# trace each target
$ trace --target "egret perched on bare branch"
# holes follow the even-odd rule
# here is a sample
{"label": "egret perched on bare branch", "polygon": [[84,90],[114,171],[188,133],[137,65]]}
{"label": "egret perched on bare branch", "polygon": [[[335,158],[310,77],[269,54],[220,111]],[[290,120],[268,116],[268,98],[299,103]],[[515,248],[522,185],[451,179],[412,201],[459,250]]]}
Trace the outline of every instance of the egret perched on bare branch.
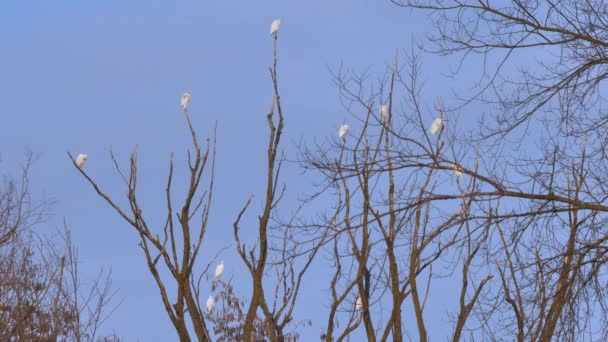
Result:
{"label": "egret perched on bare branch", "polygon": [[277,36],[281,24],[281,20],[279,19],[277,19],[272,22],[270,30],[270,35],[276,37],[276,34]]}
{"label": "egret perched on bare branch", "polygon": [[76,159],[76,164],[79,169],[82,169],[88,159],[88,155],[86,154],[79,154]]}
{"label": "egret perched on bare branch", "polygon": [[207,311],[209,314],[212,310],[214,305],[214,299],[212,295],[207,299],[206,305]]}
{"label": "egret perched on bare branch", "polygon": [[442,119],[440,118],[438,118],[434,120],[431,126],[430,131],[433,134],[437,133],[437,132],[442,130],[444,126],[444,123]]}
{"label": "egret perched on bare branch", "polygon": [[220,264],[216,267],[215,273],[215,277],[216,279],[220,277],[223,273],[224,269],[224,261],[222,260]]}
{"label": "egret perched on bare branch", "polygon": [[460,179],[462,175],[462,172],[460,171],[460,167],[455,164],[452,164],[452,167],[454,171],[454,173],[458,179]]}
{"label": "egret perched on bare branch", "polygon": [[359,296],[356,301],[355,309],[357,310],[361,310],[363,307],[363,305],[361,297]]}
{"label": "egret perched on bare branch", "polygon": [[388,121],[389,115],[389,109],[387,106],[383,105],[380,106],[380,111],[382,119],[384,122]]}
{"label": "egret perched on bare branch", "polygon": [[186,92],[186,93],[183,94],[181,98],[181,106],[183,110],[187,110],[188,105],[191,100],[192,97],[191,94]]}
{"label": "egret perched on bare branch", "polygon": [[350,130],[351,126],[347,124],[343,124],[340,128],[338,134],[341,139],[344,139],[344,137],[348,132]]}

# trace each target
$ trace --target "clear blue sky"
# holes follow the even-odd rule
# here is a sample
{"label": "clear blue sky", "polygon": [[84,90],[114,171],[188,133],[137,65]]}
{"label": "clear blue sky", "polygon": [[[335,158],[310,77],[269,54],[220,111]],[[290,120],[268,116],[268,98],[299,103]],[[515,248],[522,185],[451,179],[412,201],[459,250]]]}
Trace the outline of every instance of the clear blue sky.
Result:
{"label": "clear blue sky", "polygon": [[[182,162],[189,137],[178,103],[184,90],[192,93],[191,116],[202,137],[211,133],[215,120],[218,124],[218,153],[216,194],[204,259],[231,243],[233,218],[250,193],[261,194],[267,129],[265,115],[273,95],[267,69],[271,62],[272,42],[268,35],[270,22],[277,17],[283,20],[280,38],[280,80],[286,116],[285,152],[295,157],[296,143],[335,139],[337,129],[346,117],[330,72],[341,64],[362,71],[380,72],[396,52],[410,49],[412,37],[422,39],[428,26],[423,15],[398,8],[386,1],[357,0],[263,1],[166,1],[152,0],[26,1],[4,1],[0,7],[0,157],[3,170],[17,172],[16,166],[28,148],[39,156],[32,173],[32,187],[37,196],[44,194],[57,201],[46,229],[50,231],[60,226],[65,216],[79,249],[85,279],[101,268],[112,268],[113,282],[124,302],[104,326],[103,333],[116,332],[127,341],[169,341],[177,339],[162,307],[157,290],[149,274],[135,234],[89,187],[67,159],[66,151],[89,153],[88,171],[111,195],[124,196],[124,191],[108,156],[110,144],[124,163],[135,145],[140,145],[140,194],[149,215],[164,210],[163,194],[169,153],[173,150]],[[321,333],[319,305],[329,295],[315,281],[324,275],[311,272],[307,281],[316,285],[305,302],[301,302],[296,319],[313,319],[313,327],[304,331],[304,341],[316,340]],[[448,91],[440,73],[448,70],[436,57],[425,58],[424,78],[427,88],[435,88],[429,99]],[[293,196],[309,188],[311,179],[290,170],[285,179]],[[231,251],[223,256],[226,261],[226,274],[233,275],[244,270]],[[255,229],[255,220],[252,215],[246,228]],[[254,209],[259,208],[260,194]]]}

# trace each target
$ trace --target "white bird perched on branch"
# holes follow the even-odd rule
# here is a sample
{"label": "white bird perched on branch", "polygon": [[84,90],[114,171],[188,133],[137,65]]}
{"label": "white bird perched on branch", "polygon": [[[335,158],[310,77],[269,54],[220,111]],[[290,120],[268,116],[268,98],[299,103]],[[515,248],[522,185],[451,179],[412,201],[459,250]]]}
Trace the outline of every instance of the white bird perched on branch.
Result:
{"label": "white bird perched on branch", "polygon": [[192,97],[191,94],[186,92],[186,93],[183,94],[181,98],[181,106],[183,110],[187,110],[188,105],[190,102]]}
{"label": "white bird perched on branch", "polygon": [[348,132],[350,130],[351,126],[347,124],[343,124],[340,128],[338,134],[341,139],[344,139],[344,137]]}
{"label": "white bird perched on branch", "polygon": [[277,19],[273,21],[270,28],[270,35],[276,37],[276,34],[277,36],[281,24],[281,20],[279,19]]}
{"label": "white bird perched on branch", "polygon": [[79,154],[76,159],[76,164],[79,169],[82,169],[88,159],[88,155],[86,154]]}
{"label": "white bird perched on branch", "polygon": [[210,313],[212,311],[214,304],[214,300],[213,296],[209,296],[206,303],[207,312]]}
{"label": "white bird perched on branch", "polygon": [[381,105],[380,107],[380,111],[382,119],[385,123],[388,120],[389,116],[389,108],[386,106],[385,105]]}
{"label": "white bird perched on branch", "polygon": [[462,172],[460,171],[460,167],[455,164],[452,164],[452,167],[454,171],[454,173],[458,179],[460,179],[462,175]]}
{"label": "white bird perched on branch", "polygon": [[430,131],[433,134],[437,133],[437,132],[442,130],[444,126],[444,121],[440,118],[438,118],[434,120],[431,126]]}
{"label": "white bird perched on branch", "polygon": [[363,305],[361,297],[359,296],[356,301],[356,304],[355,309],[357,310],[361,310],[363,307]]}
{"label": "white bird perched on branch", "polygon": [[216,267],[215,273],[215,277],[216,279],[220,277],[223,273],[224,269],[224,261],[222,260],[220,264]]}

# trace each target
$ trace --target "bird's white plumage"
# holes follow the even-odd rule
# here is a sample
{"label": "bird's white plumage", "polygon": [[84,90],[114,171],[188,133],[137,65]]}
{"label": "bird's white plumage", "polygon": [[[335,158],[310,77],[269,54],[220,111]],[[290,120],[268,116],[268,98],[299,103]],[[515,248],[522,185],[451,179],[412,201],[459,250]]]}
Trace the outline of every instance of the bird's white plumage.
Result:
{"label": "bird's white plumage", "polygon": [[220,264],[216,267],[215,273],[215,277],[216,279],[220,277],[223,273],[224,269],[224,261],[222,260]]}
{"label": "bird's white plumage", "polygon": [[460,179],[462,175],[462,172],[460,171],[460,167],[455,164],[452,164],[452,167],[454,171],[454,173],[458,179]]}
{"label": "bird's white plumage", "polygon": [[279,19],[277,19],[273,21],[270,28],[270,35],[276,35],[278,32],[281,24],[281,20]]}
{"label": "bird's white plumage", "polygon": [[389,108],[387,106],[383,105],[380,106],[380,110],[381,116],[383,121],[387,121],[389,117]]}
{"label": "bird's white plumage", "polygon": [[188,105],[190,102],[192,97],[190,93],[184,93],[181,98],[181,106],[183,110],[187,110]]}
{"label": "bird's white plumage", "polygon": [[76,159],[76,164],[79,169],[82,169],[88,159],[88,155],[86,154],[79,154]]}
{"label": "bird's white plumage", "polygon": [[361,310],[363,307],[363,305],[361,297],[359,296],[356,301],[356,310]]}
{"label": "bird's white plumage", "polygon": [[431,126],[430,131],[433,135],[434,134],[443,129],[444,125],[444,123],[442,119],[440,118],[438,118],[434,120]]}
{"label": "bird's white plumage", "polygon": [[206,303],[207,312],[210,313],[212,311],[214,304],[214,300],[213,296],[209,296]]}
{"label": "bird's white plumage", "polygon": [[345,124],[340,127],[338,134],[341,139],[347,134],[351,127],[350,125],[346,124]]}

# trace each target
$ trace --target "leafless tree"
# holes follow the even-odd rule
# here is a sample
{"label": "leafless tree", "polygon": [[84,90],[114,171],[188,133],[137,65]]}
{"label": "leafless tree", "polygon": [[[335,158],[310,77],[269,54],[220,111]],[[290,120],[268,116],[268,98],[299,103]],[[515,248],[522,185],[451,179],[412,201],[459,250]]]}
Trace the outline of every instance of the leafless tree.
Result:
{"label": "leafless tree", "polygon": [[[226,282],[220,279],[215,279],[212,283],[212,290],[215,301],[214,309],[208,314],[208,320],[212,323],[214,327],[213,331],[218,342],[239,341],[243,339],[245,316],[246,300],[238,298],[231,281]],[[271,335],[270,326],[263,317],[258,315],[255,319],[251,336],[252,341],[260,342],[267,341]],[[296,331],[285,334],[284,339],[287,341],[298,341],[299,335]]]}
{"label": "leafless tree", "polygon": [[[503,248],[502,256],[494,262],[500,276],[504,298],[497,293],[487,295],[486,300],[502,303],[481,314],[489,322],[484,328],[489,337],[517,336],[518,340],[541,340],[606,339],[604,298],[607,294],[602,287],[604,267],[606,194],[606,114],[601,85],[606,76],[606,55],[608,27],[605,20],[608,6],[604,1],[431,1],[395,1],[398,5],[428,12],[436,27],[429,50],[441,54],[461,56],[463,63],[480,55],[486,63],[479,88],[465,99],[465,105],[474,101],[485,104],[492,115],[483,119],[478,133],[466,138],[478,142],[485,150],[486,163],[495,167],[494,171],[486,170],[484,176],[498,185],[486,192],[467,194],[477,200],[500,198],[500,207],[490,215],[500,233]],[[521,148],[535,143],[540,147],[531,151]],[[543,56],[538,59],[517,60],[521,56]],[[503,324],[517,327],[516,331],[502,330]],[[516,152],[507,154],[506,148]],[[498,163],[501,158],[509,163]]]}
{"label": "leafless tree", "polygon": [[[110,152],[116,170],[122,179],[127,190],[128,209],[122,208],[98,186],[83,168],[79,168],[71,154],[67,153],[76,167],[102,199],[110,205],[139,235],[141,248],[145,255],[147,266],[160,292],[163,305],[181,341],[191,341],[191,332],[187,326],[192,325],[197,341],[211,341],[200,299],[200,279],[205,275],[196,273],[197,258],[203,243],[212,202],[215,164],[215,134],[213,142],[208,138],[205,145],[201,147],[186,106],[184,113],[192,137],[193,153],[188,149],[188,186],[184,194],[180,209],[174,212],[174,203],[172,191],[174,168],[172,153],[169,160],[169,168],[165,192],[166,218],[160,230],[154,231],[145,218],[137,194],[137,180],[138,168],[136,151],[131,154],[129,172],[123,173],[114,154]],[[208,173],[208,187],[203,190],[203,177]],[[166,289],[170,284],[177,289],[177,293],[171,293]],[[163,274],[169,274],[169,278],[163,278]]]}
{"label": "leafless tree", "polygon": [[48,207],[48,203],[35,203],[31,200],[29,185],[29,171],[32,164],[32,156],[28,155],[25,165],[22,170],[19,182],[6,175],[4,185],[0,190],[0,211],[2,215],[0,230],[4,233],[0,247],[0,339],[8,341],[95,341],[98,336],[98,329],[113,310],[109,307],[116,292],[112,290],[110,273],[102,271],[89,287],[80,285],[82,280],[78,270],[78,255],[67,228],[55,237],[40,233],[37,227],[43,223]]}
{"label": "leafless tree", "polygon": [[[600,85],[605,76],[603,37],[607,29],[602,24],[607,4],[594,1],[508,1],[500,4],[483,1],[394,1],[402,6],[429,11],[437,27],[431,51],[443,54],[463,53],[463,63],[478,53],[484,57],[484,81],[478,91],[446,111],[442,103],[429,110],[421,102],[416,54],[410,58],[408,68],[397,71],[396,67],[372,87],[364,76],[340,72],[335,76],[348,110],[360,125],[338,150],[340,156],[333,160],[328,150],[305,151],[306,166],[320,171],[327,178],[327,187],[336,189],[338,206],[346,213],[334,236],[360,233],[358,246],[350,241],[352,273],[342,285],[342,295],[336,290],[339,279],[344,277],[346,254],[338,249],[347,243],[335,243],[333,249],[338,270],[332,282],[332,304],[328,332],[332,329],[331,316],[358,279],[366,276],[366,267],[358,267],[357,250],[366,246],[370,257],[364,259],[379,270],[372,272],[372,292],[360,287],[351,298],[362,298],[363,323],[367,314],[386,306],[389,290],[393,299],[388,323],[375,318],[375,326],[391,327],[380,334],[365,324],[368,341],[380,337],[401,340],[402,317],[414,318],[420,340],[429,340],[425,302],[432,295],[430,284],[444,277],[461,281],[459,291],[444,291],[444,297],[453,292],[459,305],[447,312],[453,318],[454,328],[451,338],[458,341],[463,338],[537,340],[605,339],[605,289],[601,286],[604,269],[606,195],[604,189],[606,171],[604,113]],[[477,131],[465,132],[456,120],[456,111],[475,100],[487,105],[493,115],[483,116]],[[559,52],[524,69],[518,80],[506,69],[516,51],[539,49]],[[435,135],[428,133],[429,123],[440,116],[446,126]],[[391,254],[407,258],[405,270],[395,269]],[[395,316],[403,304],[395,298],[411,299],[411,311]],[[390,109],[389,119],[383,118],[377,104],[384,102]],[[390,246],[397,235],[403,238],[394,247],[408,247],[397,251]],[[533,145],[535,139],[541,148],[530,151],[520,147]],[[394,281],[404,284],[400,298]],[[353,317],[352,300],[345,312]],[[394,94],[405,94],[395,103]],[[331,340],[335,337],[329,332],[324,339]],[[442,264],[447,273],[437,271]],[[504,56],[491,60],[502,51]]]}
{"label": "leafless tree", "polygon": [[[404,316],[415,322],[420,340],[430,339],[425,308],[427,301],[434,296],[431,285],[447,278],[462,285],[442,292],[441,297],[453,296],[459,305],[446,309],[454,324],[451,339],[459,340],[470,334],[472,338],[535,340],[547,341],[555,338],[571,340],[584,333],[603,337],[602,318],[594,319],[591,312],[603,309],[604,290],[600,287],[603,258],[597,254],[605,240],[601,227],[605,209],[602,197],[589,195],[600,182],[590,163],[587,144],[563,153],[556,149],[544,160],[511,159],[518,164],[515,172],[497,174],[498,159],[506,157],[485,154],[481,148],[470,150],[468,140],[460,139],[442,104],[438,103],[433,114],[422,109],[417,81],[418,73],[418,55],[412,55],[406,68],[392,67],[387,76],[369,88],[363,76],[341,72],[336,75],[347,109],[361,125],[337,147],[336,159],[321,145],[317,151],[304,150],[304,166],[321,171],[326,179],[325,188],[334,189],[337,206],[344,216],[334,229],[333,250],[336,272],[331,282],[332,300],[327,330],[323,338],[328,341],[345,339],[363,321],[367,340],[403,339]],[[341,308],[350,323],[336,336],[333,323]],[[438,117],[442,117],[447,126],[434,134],[428,133],[429,123]],[[384,102],[388,106],[390,115],[383,119],[378,104]],[[393,106],[395,93],[406,94],[399,107]],[[388,304],[390,315],[388,319],[381,317]],[[361,284],[371,275],[370,285]],[[411,303],[402,311],[405,299]],[[360,298],[360,305],[354,305],[355,298]]]}
{"label": "leafless tree", "polygon": [[[460,291],[455,293],[461,305],[456,310],[454,339],[458,339],[481,292],[492,276],[487,274],[481,279],[471,276],[470,266],[481,246],[489,238],[488,220],[470,219],[473,200],[462,195],[465,191],[476,187],[475,183],[463,184],[456,172],[461,170],[457,161],[446,157],[446,151],[452,147],[452,141],[441,131],[436,135],[426,134],[426,118],[419,105],[417,82],[418,65],[416,55],[409,59],[409,74],[403,75],[395,60],[386,77],[380,80],[378,88],[366,93],[365,77],[350,72],[337,74],[336,79],[348,110],[360,124],[353,133],[334,146],[337,150],[336,157],[322,146],[316,151],[307,150],[303,151],[303,166],[321,171],[326,180],[324,187],[331,189],[336,198],[337,220],[332,227],[332,248],[336,270],[330,285],[332,302],[324,339],[328,341],[347,339],[363,323],[366,340],[401,340],[405,339],[404,316],[416,323],[421,340],[429,340],[424,310],[429,297],[432,283],[453,273],[453,268],[458,265],[462,268]],[[405,92],[411,112],[402,116],[397,115],[394,97],[398,87]],[[340,332],[335,331],[340,315],[348,322]],[[453,194],[434,199],[432,195],[447,190],[457,191]],[[433,204],[442,200],[449,202],[446,210],[441,210]],[[411,300],[411,311],[403,311],[405,300]],[[442,179],[448,179],[453,185],[448,187]],[[448,269],[447,274],[442,274],[441,267]],[[388,319],[382,316],[388,310]]]}
{"label": "leafless tree", "polygon": [[29,173],[33,160],[33,155],[29,152],[24,163],[21,167],[21,174],[18,180],[8,175],[3,175],[2,186],[0,194],[0,247],[9,244],[11,240],[19,235],[20,231],[26,230],[34,225],[43,221],[47,213],[48,203],[35,203],[31,200],[29,185]]}
{"label": "leafless tree", "polygon": [[[202,248],[212,201],[215,164],[215,135],[212,143],[208,138],[204,150],[200,145],[187,108],[184,112],[192,138],[194,153],[188,152],[189,184],[181,209],[176,213],[177,223],[174,218],[172,187],[174,168],[171,154],[165,198],[167,213],[162,231],[154,232],[144,216],[137,194],[137,180],[138,168],[136,151],[131,155],[129,173],[123,172],[114,154],[110,151],[111,158],[127,189],[128,208],[120,207],[119,201],[106,194],[87,172],[85,168],[80,168],[71,154],[67,153],[74,165],[101,198],[111,206],[140,235],[140,246],[144,252],[148,267],[160,291],[163,305],[173,324],[181,341],[191,341],[190,325],[199,341],[210,341],[211,337],[206,323],[209,319],[215,324],[213,331],[222,339],[238,338],[248,341],[269,339],[275,341],[296,341],[300,335],[291,329],[310,321],[292,322],[297,298],[305,274],[322,244],[311,244],[313,248],[302,253],[290,230],[281,225],[275,227],[282,237],[272,242],[268,235],[275,210],[285,191],[285,186],[280,187],[279,178],[283,157],[279,150],[284,121],[279,92],[277,69],[277,40],[275,35],[274,46],[274,63],[270,70],[274,89],[272,105],[267,117],[270,130],[268,148],[266,190],[263,212],[259,217],[259,228],[257,241],[248,248],[239,235],[239,224],[252,199],[252,195],[239,214],[234,224],[234,236],[237,250],[251,275],[252,293],[244,311],[244,302],[234,293],[231,285],[223,282],[214,282],[214,289],[220,289],[223,311],[206,314],[200,306],[201,283],[210,267],[202,268],[197,263],[197,256]],[[266,295],[264,279],[269,269],[275,270],[271,285],[271,301]],[[268,259],[270,248],[276,252],[277,259],[271,263]],[[170,293],[167,288],[170,281],[177,290],[177,294]],[[202,178],[208,174],[208,187],[203,191]],[[171,277],[167,279],[162,277],[161,265]]]}
{"label": "leafless tree", "polygon": [[[281,169],[284,159],[279,150],[284,127],[284,115],[279,92],[279,85],[277,69],[278,58],[277,53],[278,35],[274,35],[273,43],[274,59],[270,72],[274,93],[271,106],[267,116],[269,131],[267,150],[266,187],[263,210],[260,214],[256,242],[249,248],[241,241],[240,230],[241,221],[253,198],[252,194],[239,213],[234,223],[234,236],[237,251],[250,273],[252,282],[252,291],[243,326],[243,341],[255,341],[255,325],[260,308],[267,328],[270,341],[296,341],[300,335],[294,332],[289,333],[285,331],[292,322],[299,292],[303,283],[304,276],[328,234],[321,235],[319,244],[312,243],[311,249],[299,248],[289,224],[277,228],[279,238],[274,249],[277,253],[275,261],[268,260],[273,241],[270,236],[271,222],[275,211],[287,188],[279,183]],[[266,283],[269,287],[265,289],[265,277],[270,265],[274,271],[274,278],[269,279]],[[296,258],[304,260],[301,264],[296,262]]]}
{"label": "leafless tree", "polygon": [[[396,59],[378,80],[343,69],[334,75],[353,128],[342,140],[303,149],[301,164],[305,170],[316,170],[322,179],[320,189],[307,200],[329,200],[333,206],[315,222],[304,221],[297,212],[285,222],[277,212],[287,188],[281,184],[281,169],[285,160],[281,150],[285,118],[280,96],[277,66],[277,35],[274,39],[274,59],[270,72],[274,92],[267,120],[269,128],[263,200],[253,244],[240,234],[253,194],[241,209],[232,225],[236,250],[250,274],[252,293],[242,300],[229,283],[215,278],[212,284],[220,309],[205,314],[200,305],[200,285],[209,268],[197,268],[197,257],[203,243],[213,192],[215,140],[201,149],[187,110],[186,114],[195,152],[189,155],[189,187],[175,223],[172,196],[173,160],[171,156],[166,192],[167,215],[161,230],[153,233],[144,217],[136,194],[137,172],[136,152],[131,156],[130,171],[124,175],[112,153],[111,157],[128,190],[128,209],[123,209],[97,185],[84,170],[79,170],[99,195],[138,232],[149,269],[159,287],[163,304],[182,342],[191,340],[190,325],[199,341],[211,340],[205,321],[212,321],[214,335],[221,340],[270,341],[298,340],[299,334],[293,330],[296,305],[305,275],[320,252],[330,255],[333,276],[326,283],[330,299],[322,340],[347,341],[359,330],[369,341],[453,339],[540,341],[608,338],[605,277],[608,246],[606,188],[608,170],[605,102],[600,87],[606,76],[606,50],[608,46],[607,5],[601,1],[567,1],[393,0],[396,5],[429,13],[436,29],[424,51],[446,55],[461,55],[461,63],[481,61],[481,79],[476,90],[450,103],[424,104],[420,83],[421,55],[413,52],[402,66]],[[452,304],[444,308],[451,325],[432,331],[429,304],[438,298],[449,298]],[[473,103],[483,105],[490,114],[480,116],[478,125],[472,128],[457,122],[458,111]],[[544,53],[544,60],[517,64],[516,54]],[[432,120],[440,120],[443,124],[430,132]],[[168,281],[177,289],[177,294],[167,293]],[[209,177],[206,189],[201,184],[204,173]],[[171,278],[161,278],[161,266]]]}

